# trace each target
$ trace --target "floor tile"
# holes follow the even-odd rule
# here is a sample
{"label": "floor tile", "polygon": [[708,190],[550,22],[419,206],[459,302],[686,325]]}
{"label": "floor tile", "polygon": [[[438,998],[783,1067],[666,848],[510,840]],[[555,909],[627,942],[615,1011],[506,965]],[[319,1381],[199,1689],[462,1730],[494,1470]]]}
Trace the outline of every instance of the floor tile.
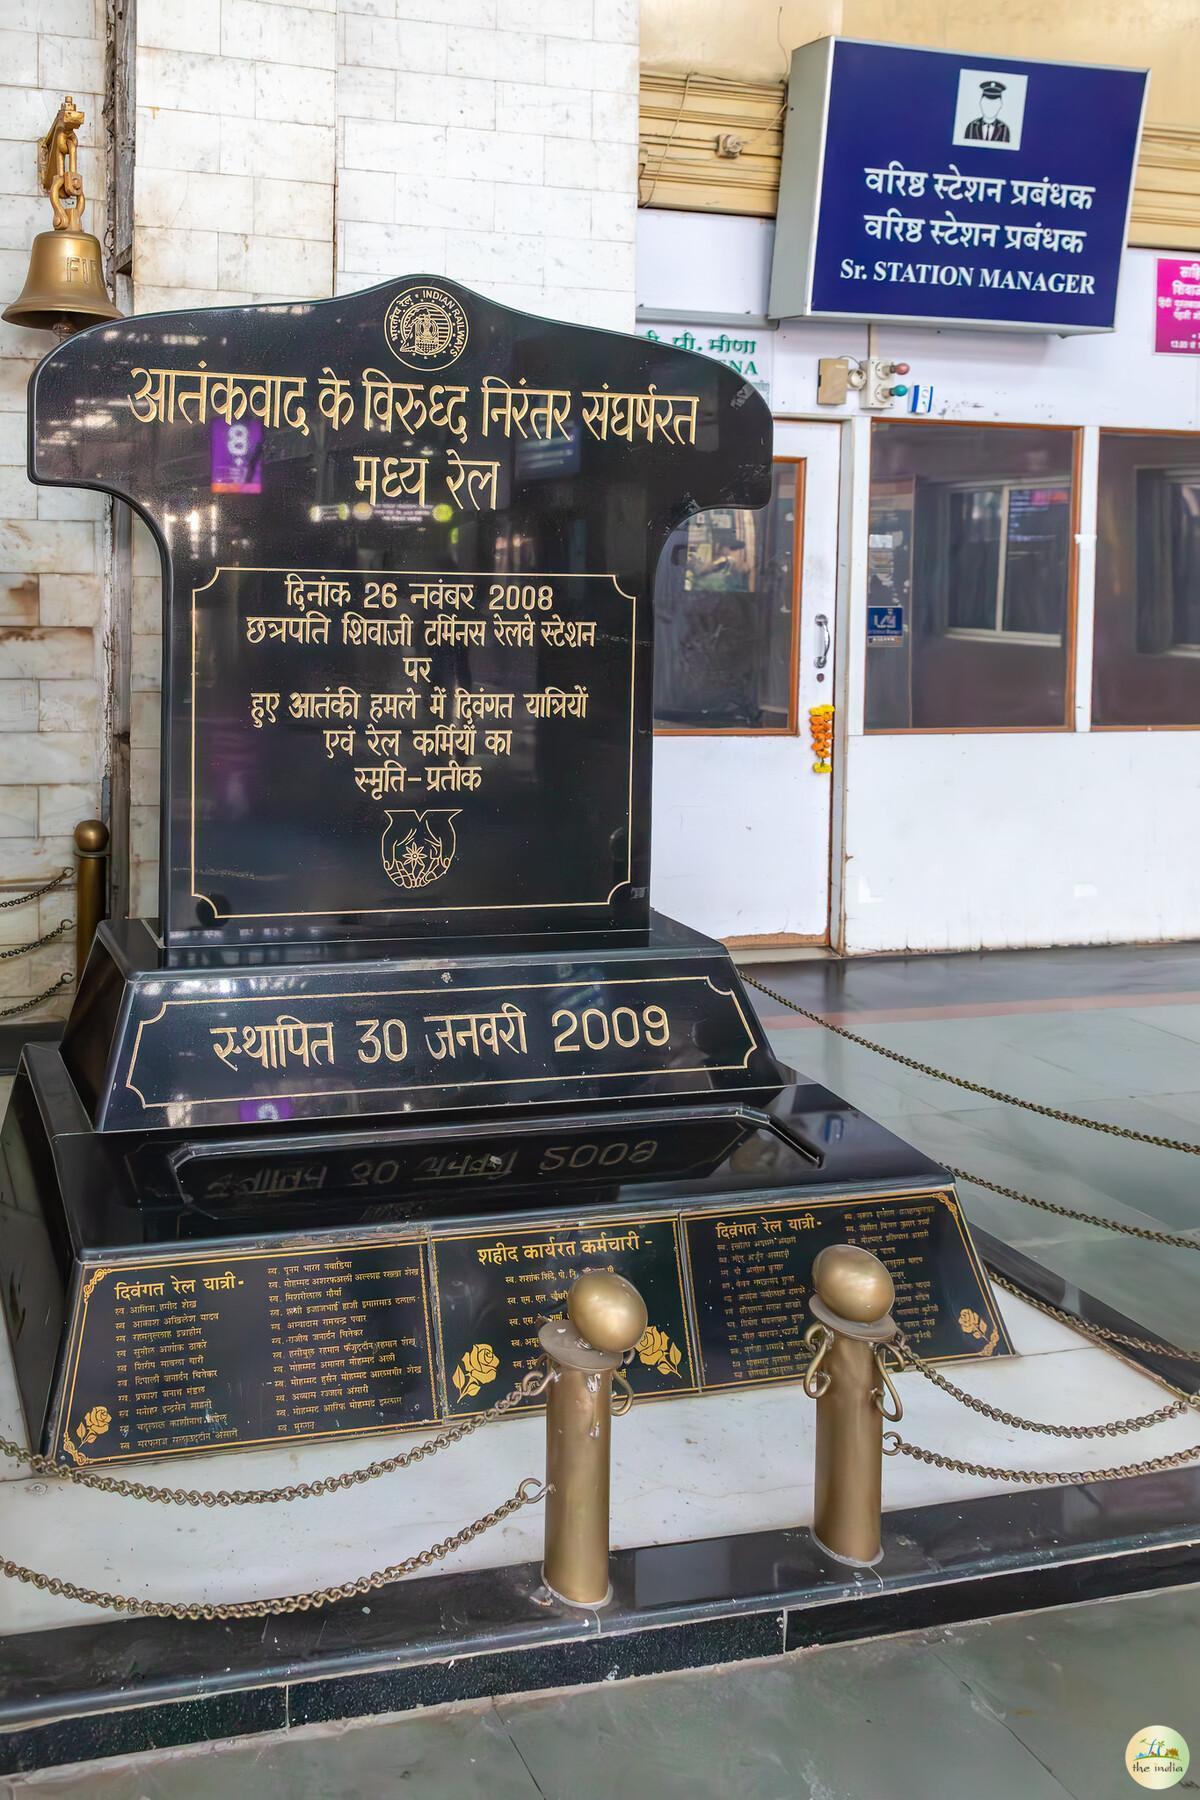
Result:
{"label": "floor tile", "polygon": [[1197,1742],[1196,1668],[1200,1662],[1200,1591],[1189,1588],[999,1620],[939,1633],[935,1652],[966,1684],[989,1714],[1006,1725],[1076,1800],[1120,1800],[1137,1791],[1124,1770],[1123,1749],[1134,1732],[1154,1722],[1174,1726]]}
{"label": "floor tile", "polygon": [[[876,1800],[912,1800],[928,1794],[969,1795],[975,1800],[1064,1800],[1064,1790],[999,1721],[976,1710],[961,1681],[923,1645],[887,1641],[796,1655],[780,1661],[707,1676],[683,1677],[504,1705],[502,1716],[546,1800],[610,1800],[614,1793],[659,1800]],[[936,1738],[936,1786],[931,1765],[931,1734]]]}

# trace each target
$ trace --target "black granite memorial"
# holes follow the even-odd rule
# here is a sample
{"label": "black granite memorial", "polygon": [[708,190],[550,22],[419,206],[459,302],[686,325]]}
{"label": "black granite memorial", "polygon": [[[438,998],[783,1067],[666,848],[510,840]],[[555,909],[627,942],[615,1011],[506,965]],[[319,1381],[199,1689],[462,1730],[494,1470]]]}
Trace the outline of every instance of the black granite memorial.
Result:
{"label": "black granite memorial", "polygon": [[513,313],[447,281],[417,276],[330,301],[138,317],[85,331],[47,355],[30,384],[30,472],[37,482],[104,489],[137,508],[162,550],[164,626],[160,917],[101,926],[61,1046],[26,1050],[0,1141],[0,1273],[30,1438],[64,1463],[95,1463],[419,1426],[487,1406],[533,1358],[537,1326],[584,1267],[618,1267],[643,1289],[651,1317],[630,1376],[643,1399],[796,1377],[812,1255],[837,1237],[877,1247],[896,1274],[900,1312],[917,1346],[938,1359],[1007,1353],[1009,1346],[945,1171],[775,1058],[725,949],[649,909],[652,606],[655,565],[671,531],[701,508],[764,505],[770,488],[771,417],[757,392],[720,364],[661,345]]}

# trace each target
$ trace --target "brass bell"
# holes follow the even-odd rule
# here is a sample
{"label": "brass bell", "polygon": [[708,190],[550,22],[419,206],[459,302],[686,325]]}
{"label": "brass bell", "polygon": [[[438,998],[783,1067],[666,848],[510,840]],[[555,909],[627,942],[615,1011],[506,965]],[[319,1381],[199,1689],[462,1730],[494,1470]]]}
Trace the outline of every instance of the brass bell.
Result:
{"label": "brass bell", "polygon": [[123,316],[110,301],[104,285],[102,251],[97,237],[80,229],[86,201],[77,164],[78,130],[86,118],[68,95],[38,148],[38,176],[53,209],[54,229],[35,236],[28,274],[21,294],[1,315],[5,321],[32,328],[54,330],[62,337],[87,325]]}
{"label": "brass bell", "polygon": [[28,274],[20,296],[0,314],[7,322],[37,329],[57,330],[62,335],[103,320],[113,320],[123,316],[108,298],[102,275],[102,252],[98,239],[91,233],[69,229],[45,231],[34,238]]}

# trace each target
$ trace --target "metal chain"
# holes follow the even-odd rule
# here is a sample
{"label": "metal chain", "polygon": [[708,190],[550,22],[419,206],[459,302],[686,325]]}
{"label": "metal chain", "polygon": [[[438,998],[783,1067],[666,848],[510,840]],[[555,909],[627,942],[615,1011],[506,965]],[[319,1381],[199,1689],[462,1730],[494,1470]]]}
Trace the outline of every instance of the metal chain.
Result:
{"label": "metal chain", "polygon": [[1123,1235],[1173,1248],[1200,1251],[1200,1240],[1194,1237],[1140,1227],[1040,1199],[947,1164],[949,1171],[958,1178],[997,1194],[1053,1215],[1092,1225]]}
{"label": "metal chain", "polygon": [[286,1502],[329,1495],[401,1470],[458,1442],[544,1390],[552,1376],[540,1364],[526,1374],[512,1390],[485,1411],[455,1423],[440,1434],[391,1457],[343,1473],[285,1487],[243,1490],[186,1490],[103,1476],[84,1468],[66,1468],[45,1457],[30,1453],[14,1441],[0,1438],[0,1453],[29,1467],[33,1473],[94,1490],[146,1501],[211,1508]]}
{"label": "metal chain", "polygon": [[[1200,1364],[1200,1352],[1125,1334],[1094,1322],[1085,1321],[1077,1315],[1036,1297],[1006,1278],[989,1265],[989,1277],[994,1284],[1045,1314],[1103,1344],[1112,1344]],[[1157,1374],[1154,1379],[1160,1380],[1181,1398],[1190,1399],[1190,1394]]]}
{"label": "metal chain", "polygon": [[21,945],[0,951],[0,962],[12,959],[43,947],[59,938],[72,923],[71,919],[63,919],[55,928],[37,939]]}
{"label": "metal chain", "polygon": [[780,1004],[848,1041],[872,1051],[925,1076],[947,1082],[965,1090],[1006,1105],[1014,1106],[1057,1121],[1071,1124],[1113,1136],[1185,1153],[1200,1155],[1200,1144],[1142,1132],[1047,1106],[974,1082],[908,1056],[832,1022],[751,976],[743,970],[741,974],[744,981]]}
{"label": "metal chain", "polygon": [[1152,1459],[1113,1468],[1067,1472],[997,1468],[947,1456],[906,1441],[897,1432],[886,1432],[884,1436],[884,1456],[906,1455],[931,1466],[957,1473],[974,1475],[987,1480],[1010,1481],[1039,1486],[1091,1484],[1103,1480],[1115,1480],[1146,1475],[1184,1466],[1200,1460],[1200,1444]]}
{"label": "metal chain", "polygon": [[0,910],[5,910],[19,906],[50,893],[72,878],[73,872],[71,868],[64,868],[60,873],[43,885],[29,891],[0,901]]}
{"label": "metal chain", "polygon": [[29,999],[0,1010],[0,1020],[15,1017],[32,1010],[51,998],[63,988],[72,984],[75,977],[65,971],[57,980],[39,994]]}
{"label": "metal chain", "polygon": [[544,1499],[547,1485],[527,1476],[509,1499],[450,1537],[402,1561],[349,1582],[284,1597],[224,1604],[156,1601],[91,1589],[58,1577],[35,1571],[7,1559],[0,1559],[0,1574],[69,1600],[143,1616],[195,1620],[263,1619],[318,1608],[376,1590],[441,1560],[524,1507]]}
{"label": "metal chain", "polygon": [[996,1407],[958,1387],[913,1350],[906,1337],[900,1333],[889,1347],[911,1368],[922,1375],[935,1386],[971,1410],[1004,1425],[1061,1438],[1084,1439],[1122,1436],[1179,1417],[1191,1409],[1200,1409],[1200,1393],[1182,1398],[1149,1413],[1095,1425],[1065,1425],[1032,1420]]}

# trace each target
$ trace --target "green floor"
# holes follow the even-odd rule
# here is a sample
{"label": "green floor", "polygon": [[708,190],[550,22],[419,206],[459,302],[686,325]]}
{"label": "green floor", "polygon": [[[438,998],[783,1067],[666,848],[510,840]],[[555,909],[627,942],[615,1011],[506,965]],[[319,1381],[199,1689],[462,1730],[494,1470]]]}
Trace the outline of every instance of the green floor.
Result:
{"label": "green floor", "polygon": [[[298,1732],[18,1779],[0,1787],[4,1796],[85,1795],[91,1800],[249,1800],[349,1800],[393,1794],[460,1800],[806,1800],[1123,1800],[1140,1792],[1124,1771],[1123,1749],[1135,1730],[1164,1724],[1200,1747],[1200,1590],[1189,1588],[798,1654],[709,1673],[687,1674]],[[1194,1794],[1200,1784],[1189,1775],[1177,1791]]]}
{"label": "green floor", "polygon": [[[816,1028],[773,1029],[775,1050],[806,1074],[825,1083],[931,1155],[993,1181],[1060,1204],[1147,1227],[1200,1234],[1200,1159],[1046,1119],[914,1073]],[[932,1019],[850,1022],[864,1036],[982,1084],[1145,1133],[1200,1143],[1200,1005],[1184,1003]],[[1140,1322],[1191,1348],[1200,1348],[1200,1257],[1055,1218],[963,1183],[961,1190],[971,1219]],[[776,1019],[783,1009],[756,995],[765,1014]]]}

